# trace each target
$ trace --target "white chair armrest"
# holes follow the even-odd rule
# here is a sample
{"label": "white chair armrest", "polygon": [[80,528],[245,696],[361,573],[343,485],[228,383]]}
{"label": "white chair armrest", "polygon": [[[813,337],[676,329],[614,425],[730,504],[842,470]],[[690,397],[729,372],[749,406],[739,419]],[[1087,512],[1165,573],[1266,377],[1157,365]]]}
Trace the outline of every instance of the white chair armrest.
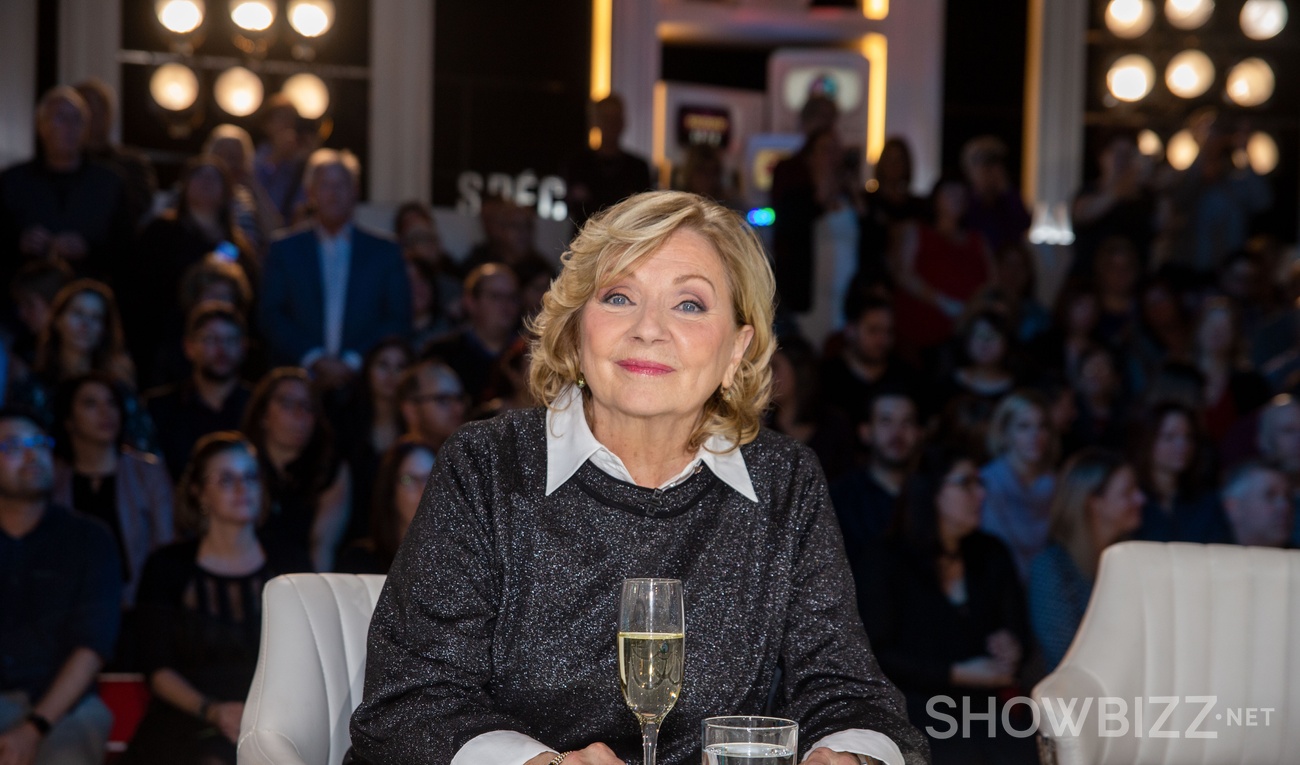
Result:
{"label": "white chair armrest", "polygon": [[254,730],[244,735],[239,742],[237,752],[237,765],[307,765],[292,742],[285,736],[275,732],[263,730]]}
{"label": "white chair armrest", "polygon": [[[1039,737],[1047,739],[1055,754],[1055,765],[1091,765],[1098,762],[1103,744],[1098,734],[1096,705],[1105,692],[1094,675],[1067,662],[1037,684],[1031,692],[1040,712]],[[1068,705],[1074,699],[1073,719],[1083,718],[1076,736],[1066,727],[1062,704]],[[1083,716],[1083,705],[1092,699],[1087,715]],[[1056,713],[1055,723],[1049,711],[1048,706]]]}

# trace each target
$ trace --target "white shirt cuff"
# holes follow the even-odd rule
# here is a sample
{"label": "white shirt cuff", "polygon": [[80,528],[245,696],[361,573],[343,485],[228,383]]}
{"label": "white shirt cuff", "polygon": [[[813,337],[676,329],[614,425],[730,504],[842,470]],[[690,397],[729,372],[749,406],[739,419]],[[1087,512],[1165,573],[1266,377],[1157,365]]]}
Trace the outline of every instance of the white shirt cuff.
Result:
{"label": "white shirt cuff", "polygon": [[[500,730],[482,734],[472,739],[459,749],[451,761],[451,765],[522,765],[539,754],[554,750],[519,732],[506,730]],[[903,765],[900,757],[897,765]]]}
{"label": "white shirt cuff", "polygon": [[904,765],[904,758],[896,743],[886,735],[875,731],[862,729],[850,729],[831,734],[819,740],[809,750],[824,747],[835,751],[863,755],[879,760],[887,765]]}

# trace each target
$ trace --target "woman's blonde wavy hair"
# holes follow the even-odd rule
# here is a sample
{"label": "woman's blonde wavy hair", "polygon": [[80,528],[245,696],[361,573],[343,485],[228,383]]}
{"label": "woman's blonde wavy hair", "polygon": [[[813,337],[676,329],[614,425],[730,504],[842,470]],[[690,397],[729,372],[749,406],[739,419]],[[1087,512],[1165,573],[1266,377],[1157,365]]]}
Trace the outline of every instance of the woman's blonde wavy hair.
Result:
{"label": "woman's blonde wavy hair", "polygon": [[[769,362],[776,345],[772,329],[776,284],[763,247],[749,226],[735,213],[703,197],[685,192],[665,191],[634,195],[590,219],[561,256],[562,270],[543,299],[541,309],[528,325],[532,333],[529,384],[535,399],[552,407],[564,389],[578,380],[581,371],[579,357],[582,310],[599,289],[655,253],[672,234],[686,229],[704,237],[721,259],[731,294],[736,325],[753,327],[753,337],[735,373],[732,385],[724,398],[721,387],[705,402],[699,423],[689,439],[688,448],[698,450],[711,435],[718,435],[738,446],[754,440],[761,426],[761,417],[771,398],[771,376]],[[590,390],[583,389],[584,402],[590,399]]]}

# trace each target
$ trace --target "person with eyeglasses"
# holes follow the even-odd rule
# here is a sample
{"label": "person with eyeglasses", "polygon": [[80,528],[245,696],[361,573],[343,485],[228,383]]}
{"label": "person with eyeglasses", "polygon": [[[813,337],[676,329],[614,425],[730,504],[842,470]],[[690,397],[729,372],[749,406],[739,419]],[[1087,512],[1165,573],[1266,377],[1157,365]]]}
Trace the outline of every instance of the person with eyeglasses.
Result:
{"label": "person with eyeglasses", "polygon": [[111,657],[119,629],[122,580],[117,548],[108,529],[99,521],[53,502],[53,441],[32,416],[15,409],[0,410],[0,762],[28,765],[98,765],[103,762],[113,716],[94,691],[97,674]]}
{"label": "person with eyeglasses", "polygon": [[[999,539],[979,529],[985,488],[976,462],[960,451],[936,445],[925,452],[916,471],[903,486],[897,524],[886,540],[860,550],[854,563],[860,613],[883,671],[905,694],[910,719],[916,728],[944,730],[944,722],[932,716],[927,706],[933,696],[951,697],[955,706],[942,709],[948,713],[968,707],[982,712],[994,706],[1001,720],[1003,694],[1015,686],[1029,636],[1024,594],[1011,553]],[[934,765],[978,763],[1038,763],[1033,739],[1017,739],[976,725],[971,736],[931,737],[931,761]]]}
{"label": "person with eyeglasses", "polygon": [[466,278],[461,302],[467,321],[463,327],[430,342],[422,351],[422,358],[435,358],[444,362],[454,370],[474,404],[479,406],[491,397],[489,382],[494,364],[511,346],[517,338],[521,312],[519,280],[513,268],[502,263],[487,263],[473,269]]}
{"label": "person with eyeglasses", "polygon": [[435,463],[434,448],[414,437],[406,436],[394,443],[384,454],[375,478],[373,495],[369,513],[369,536],[355,541],[346,547],[340,555],[337,570],[343,573],[366,574],[387,574],[403,538],[418,508],[426,483]]}
{"label": "person with eyeglasses", "polygon": [[274,576],[311,570],[306,554],[265,547],[258,538],[258,526],[267,517],[269,502],[256,448],[241,433],[226,431],[205,435],[196,445],[177,491],[177,519],[182,528],[198,536],[160,549],[148,558],[140,586],[137,611],[140,628],[142,664],[153,696],[121,765],[234,765],[243,704],[256,668],[261,629],[262,588]]}
{"label": "person with eyeglasses", "polygon": [[453,369],[437,359],[425,359],[415,363],[404,372],[397,388],[397,398],[408,433],[431,445],[436,452],[449,437],[465,422],[468,400],[459,378]]}

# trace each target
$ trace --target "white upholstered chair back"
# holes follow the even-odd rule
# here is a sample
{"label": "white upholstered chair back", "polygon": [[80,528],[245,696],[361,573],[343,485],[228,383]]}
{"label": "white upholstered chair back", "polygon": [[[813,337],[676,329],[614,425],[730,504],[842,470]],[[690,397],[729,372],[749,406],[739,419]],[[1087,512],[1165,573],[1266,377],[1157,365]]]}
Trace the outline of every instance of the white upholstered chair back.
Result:
{"label": "white upholstered chair back", "polygon": [[386,577],[343,574],[294,574],[273,578],[264,588],[262,634],[258,664],[243,714],[238,751],[239,765],[339,765],[350,744],[349,719],[362,697],[369,622]]}
{"label": "white upholstered chair back", "polygon": [[[1056,729],[1046,713],[1038,729],[1060,764],[1192,765],[1216,763],[1300,763],[1300,552],[1232,546],[1130,542],[1113,546],[1105,552],[1087,612],[1070,648],[1059,667],[1035,687],[1033,694],[1040,710],[1077,699],[1075,717],[1090,697],[1094,706],[1077,735]],[[1114,735],[1123,725],[1113,720],[1102,733],[1097,706],[1104,696],[1125,699],[1128,733]],[[1158,718],[1168,710],[1170,715],[1157,727]],[[1265,725],[1265,707],[1272,710]],[[1118,703],[1108,709],[1118,715]]]}

